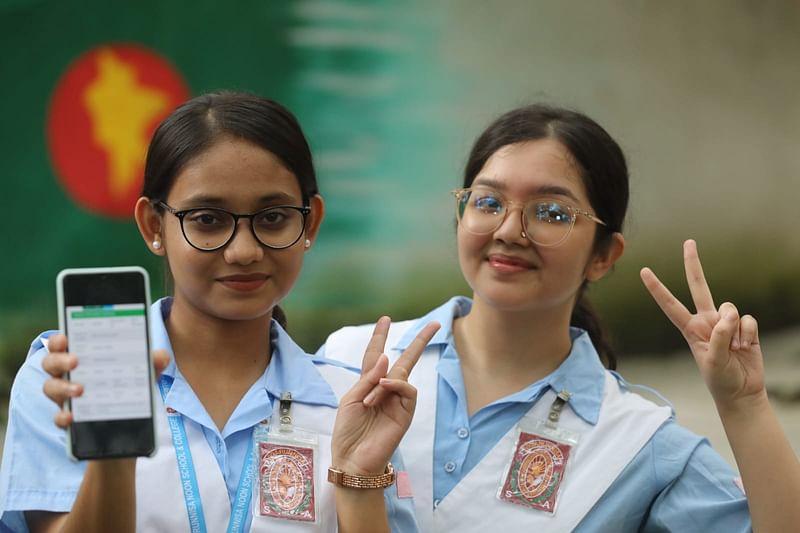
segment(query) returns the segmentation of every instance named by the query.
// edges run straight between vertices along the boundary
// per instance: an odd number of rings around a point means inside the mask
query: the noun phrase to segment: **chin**
[[[237,321],[244,321],[260,319],[268,315],[273,307],[269,305],[263,299],[259,301],[247,302],[233,302],[226,305],[220,305],[215,308],[215,314],[220,318],[224,320]]]
[[[481,300],[487,305],[500,311],[510,312],[511,311],[524,311],[536,306],[536,300],[533,296],[514,289],[513,287],[505,287],[501,288],[495,288],[488,290],[473,289],[475,297]]]

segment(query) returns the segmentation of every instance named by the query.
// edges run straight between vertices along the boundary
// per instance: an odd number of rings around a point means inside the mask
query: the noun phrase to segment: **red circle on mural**
[[[49,152],[56,175],[72,200],[91,212],[118,218],[130,218],[142,187],[144,163],[149,140],[158,124],[178,105],[189,97],[189,89],[177,70],[157,53],[141,46],[129,44],[102,45],[81,55],[69,67],[56,86],[50,102],[46,132]]]

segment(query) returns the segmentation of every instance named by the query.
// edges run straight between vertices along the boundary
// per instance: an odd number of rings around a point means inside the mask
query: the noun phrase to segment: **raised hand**
[[[55,416],[54,421],[57,426],[66,429],[73,421],[72,413],[63,409],[64,403],[70,398],[80,397],[83,393],[83,385],[66,379],[67,372],[74,370],[79,364],[78,357],[73,354],[67,352],[67,337],[62,334],[58,334],[50,337],[48,341],[48,354],[42,359],[42,367],[51,377],[43,384],[43,390],[46,396],[61,408]],[[157,377],[168,364],[169,357],[164,350],[156,350],[153,354],[153,361]]]
[[[334,466],[349,473],[365,475],[382,473],[391,456],[410,425],[416,404],[416,389],[408,383],[408,376],[428,343],[440,326],[436,323],[427,324],[399,358],[388,373],[388,357],[383,353],[391,320],[387,317],[382,317],[377,323],[363,359],[363,371],[360,379],[341,399],[333,434],[332,450]]]
[[[668,290],[649,268],[643,268],[640,273],[643,283],[661,309],[686,339],[706,384],[718,405],[726,405],[765,394],[763,358],[759,342],[757,321],[750,314],[740,317],[737,308],[727,301],[716,308],[704,275],[697,251],[696,242],[688,239],[684,244],[684,262],[687,281],[696,310],[694,315]]]

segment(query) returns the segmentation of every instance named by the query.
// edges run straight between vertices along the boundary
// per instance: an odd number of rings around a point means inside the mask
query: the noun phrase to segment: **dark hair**
[[[305,136],[297,120],[291,112],[277,102],[250,93],[222,91],[198,96],[180,105],[158,126],[149,145],[145,167],[142,194],[154,202],[165,201],[176,178],[187,164],[203,153],[221,138],[227,136],[246,140],[272,153],[296,176],[301,190],[304,205],[308,205],[310,198],[319,192],[311,152]],[[286,328],[286,316],[277,305],[273,310],[273,317]]]
[[[605,222],[606,226],[598,225],[595,240],[595,251],[609,245],[613,234],[622,231],[629,198],[629,180],[626,160],[622,150],[605,129],[584,114],[571,110],[539,104],[534,104],[509,111],[494,121],[475,141],[467,162],[464,175],[464,187],[469,187],[489,158],[502,147],[517,143],[542,139],[553,139],[564,145],[571,155],[578,168],[591,205],[597,216]],[[616,358],[604,329],[584,294],[588,282],[583,282],[571,318],[571,325],[587,330],[600,358],[608,368],[616,369]]]

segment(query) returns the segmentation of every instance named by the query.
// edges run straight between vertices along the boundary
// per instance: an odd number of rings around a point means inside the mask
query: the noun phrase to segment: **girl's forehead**
[[[247,141],[234,139],[224,139],[215,143],[189,162],[176,176],[170,196],[181,195],[229,197],[246,196],[260,197],[273,195],[278,196],[299,197],[301,193],[299,182],[296,177],[277,156],[267,150]]]
[[[572,156],[565,146],[559,142],[551,139],[543,139],[503,146],[492,154],[473,182],[473,186],[482,185],[491,186],[509,194],[524,196],[534,196],[548,190],[569,190],[576,199],[586,199],[585,186],[579,169]]]

